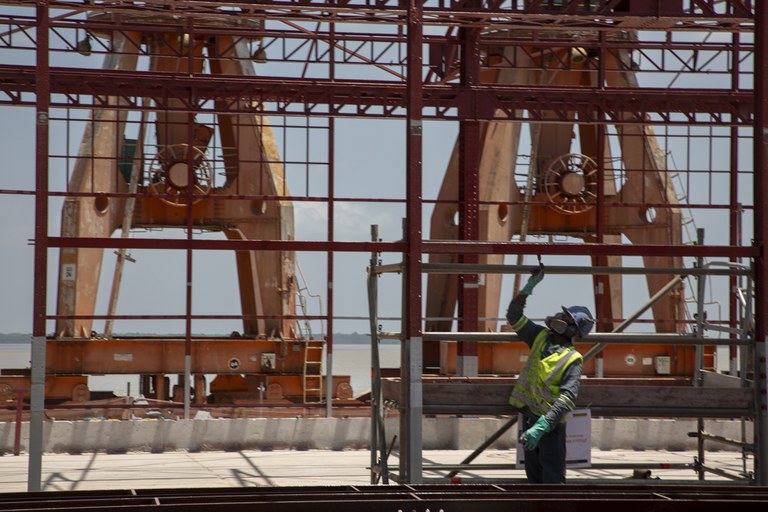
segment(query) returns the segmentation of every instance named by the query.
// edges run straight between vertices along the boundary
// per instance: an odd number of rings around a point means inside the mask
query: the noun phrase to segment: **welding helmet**
[[[570,339],[577,338],[583,338],[587,336],[591,330],[595,322],[588,308],[581,306],[573,306],[569,307],[561,306],[562,311],[557,313],[553,316],[546,318],[545,325],[553,331]]]

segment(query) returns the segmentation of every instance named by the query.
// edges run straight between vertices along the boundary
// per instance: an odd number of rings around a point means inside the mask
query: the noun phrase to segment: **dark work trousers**
[[[565,483],[566,437],[566,423],[559,423],[555,429],[543,435],[536,448],[532,451],[525,451],[525,467],[528,483]],[[522,432],[530,428],[536,423],[537,418],[523,414]]]

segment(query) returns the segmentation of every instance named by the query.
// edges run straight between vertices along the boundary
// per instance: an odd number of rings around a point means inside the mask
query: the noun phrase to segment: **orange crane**
[[[217,102],[215,128],[199,122],[183,99],[169,98],[165,104],[146,108],[154,112],[155,147],[145,145],[145,114],[136,140],[126,136],[129,119],[119,97],[104,97],[87,125],[70,178],[62,213],[61,236],[108,238],[118,230],[182,228],[221,232],[230,240],[290,240],[294,239],[293,208],[282,165],[268,119],[253,106],[254,114],[243,114],[244,107],[229,115],[225,102]],[[261,399],[322,404],[326,395],[326,379],[321,373],[324,341],[304,338],[296,327],[297,278],[295,252],[282,250],[237,250],[236,263],[244,330],[236,335],[192,339],[190,349],[186,339],[168,336],[114,337],[110,318],[104,333],[96,333],[93,326],[104,248],[68,247],[60,251],[56,331],[47,342],[47,398],[87,401],[91,396],[86,376],[96,374],[141,374],[143,395],[151,398],[182,400],[186,356],[191,356],[194,402],[246,402]],[[110,42],[112,50],[105,59],[104,70],[136,70],[142,57],[147,55],[150,72],[201,75],[206,68],[212,75],[247,76],[254,74],[249,39],[226,35],[197,37],[181,31],[114,31],[93,34]],[[331,385],[333,398],[352,398],[349,376],[335,376]],[[178,24],[171,16],[135,15],[133,23]],[[213,162],[210,142],[218,132],[220,160]],[[111,11],[91,14],[90,22],[113,21]],[[109,316],[113,316],[119,280],[116,274]],[[215,166],[223,167],[224,183],[215,184]],[[214,375],[208,394],[204,377]],[[179,375],[178,384],[172,386],[168,375]],[[119,252],[117,270],[127,256]],[[7,391],[22,384],[13,381]]]
[[[515,179],[524,123],[507,121],[483,122],[480,135],[479,192],[479,240],[490,241],[525,240],[528,235],[565,235],[591,242],[597,241],[598,223],[602,223],[602,243],[620,243],[623,235],[635,244],[682,244],[682,216],[677,194],[651,126],[639,124],[615,124],[614,146],[610,145],[609,134],[596,125],[581,123],[574,112],[568,119],[557,118],[555,113],[545,111],[540,121],[530,123],[530,163],[526,177],[520,183]],[[546,47],[492,46],[493,35],[488,36],[481,83],[512,85],[545,84],[554,87],[600,87],[598,64],[604,66],[604,83],[611,87],[629,88],[638,86],[629,51],[606,52],[601,56],[574,43]],[[431,240],[458,240],[459,146],[456,142],[431,219]],[[457,274],[432,274],[428,275],[425,331],[450,332],[451,321],[458,298]],[[623,317],[621,275],[594,276],[597,307],[598,329],[609,333]],[[478,373],[499,374],[519,371],[525,350],[513,344],[478,344],[477,367]],[[478,288],[478,332],[496,331],[503,275],[488,273]],[[685,309],[682,283],[652,306],[657,332],[682,332]],[[670,375],[690,375],[693,369],[693,351],[689,348],[648,345],[630,347],[637,359],[666,355],[671,357]],[[649,366],[625,362],[627,347],[611,346],[604,349],[605,376],[643,375],[654,370]],[[456,371],[456,344],[425,346],[424,367],[439,367],[442,374]],[[683,268],[682,256],[644,256],[645,267]],[[651,296],[668,284],[670,276],[650,273],[646,277]],[[620,256],[592,256],[594,266],[621,267]],[[457,255],[431,254],[429,263],[458,263]],[[480,255],[479,264],[503,264],[504,255]],[[583,43],[595,42],[598,34],[579,33]],[[633,37],[629,31],[608,34],[611,39]],[[603,219],[598,219],[597,197],[602,198]],[[594,362],[585,369],[594,372]],[[514,38],[514,33],[498,35]]]

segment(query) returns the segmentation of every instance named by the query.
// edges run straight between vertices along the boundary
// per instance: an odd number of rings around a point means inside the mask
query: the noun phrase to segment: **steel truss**
[[[35,189],[0,184],[1,194],[35,196],[35,244],[33,369],[44,369],[46,324],[58,318],[46,308],[48,251],[70,248],[165,249],[186,251],[189,259],[196,250],[301,251],[323,254],[328,262],[325,313],[298,317],[324,318],[330,335],[334,326],[333,256],[343,253],[403,254],[402,338],[405,352],[403,414],[406,435],[401,436],[402,481],[417,483],[421,478],[419,423],[423,409],[418,356],[429,335],[423,332],[422,277],[427,270],[423,255],[459,254],[463,264],[479,264],[483,255],[558,255],[600,257],[657,255],[690,258],[716,257],[753,262],[755,284],[756,422],[763,441],[766,437],[765,358],[765,206],[768,158],[762,133],[768,129],[766,70],[768,12],[750,0],[651,2],[616,0],[434,1],[364,0],[339,2],[289,1],[148,1],[137,4],[120,1],[4,1],[0,19],[0,107],[35,108]],[[56,236],[47,225],[51,198],[126,198],[126,191],[90,189],[74,193],[51,184],[51,171],[75,155],[56,155],[49,142],[52,126],[85,127],[83,112],[102,111],[118,117],[145,110],[167,114],[249,114],[324,121],[329,141],[334,140],[335,119],[401,119],[404,125],[405,155],[403,193],[400,197],[338,197],[334,191],[335,157],[344,147],[332,141],[324,159],[326,190],[317,194],[228,194],[222,200],[289,200],[327,204],[327,236],[322,240],[209,240],[198,237],[190,220],[185,239],[139,237]],[[686,159],[680,174],[689,182],[704,174],[707,191],[686,204],[721,215],[725,233],[715,244],[625,244],[613,242],[605,224],[611,214],[634,204],[619,204],[614,210],[597,201],[595,237],[583,244],[479,239],[477,211],[504,204],[478,196],[479,158],[475,145],[486,122],[514,122],[554,125],[573,119],[611,136],[608,125],[654,127],[665,144],[685,138],[689,154],[723,139],[729,157],[723,167],[711,157],[701,170]],[[214,60],[232,48],[210,46],[211,39],[224,37],[251,50],[242,61],[273,64],[269,72],[246,77],[203,73],[193,66],[184,72],[95,69],[78,55],[120,56],[110,41],[133,33],[178,37],[178,57],[196,63],[195,45],[203,45]],[[423,194],[424,121],[459,121],[461,184],[456,204],[460,212],[457,240],[430,240],[423,233],[422,212],[440,202]],[[339,240],[334,236],[335,206],[344,201],[399,204],[406,220],[403,238]],[[539,84],[517,85],[488,83],[484,72],[527,69],[532,72],[573,69],[576,59],[598,82],[567,87]],[[461,275],[460,330],[471,334],[477,313],[476,272]],[[33,443],[39,463],[44,374],[35,372],[33,379]],[[631,72],[667,85],[605,86],[605,75]],[[755,224],[750,244],[742,244],[740,227],[743,214]],[[736,328],[736,300],[731,300],[723,325]],[[150,47],[140,42],[136,51],[137,59],[153,57]],[[756,481],[768,485],[768,472],[762,463]],[[750,156],[737,148],[751,140],[757,141]],[[188,304],[183,315],[188,326],[196,318]],[[669,204],[649,203],[647,208],[670,209]],[[764,441],[758,459],[768,460]]]

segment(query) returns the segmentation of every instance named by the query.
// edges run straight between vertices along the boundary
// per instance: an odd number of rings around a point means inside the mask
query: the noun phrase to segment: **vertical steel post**
[[[459,131],[459,181],[458,185],[459,237],[461,241],[478,241],[479,227],[479,174],[480,152],[480,123],[477,119],[476,104],[473,99],[462,103],[459,107],[461,113]],[[480,84],[480,48],[479,44],[480,30],[472,27],[461,27],[459,31],[460,53],[460,82],[463,89],[468,91]],[[458,274],[458,330],[462,332],[477,332],[479,311],[478,305],[479,285],[477,274]],[[457,344],[457,374],[464,376],[476,376],[478,372],[478,343],[471,341],[462,341]],[[478,256],[474,254],[459,254],[459,263],[474,264],[478,263]],[[477,2],[473,2],[474,6],[478,8]]]
[[[422,416],[423,408],[422,385],[422,346],[423,342],[421,322],[422,292],[422,122],[423,91],[422,62],[423,38],[423,3],[419,0],[409,0],[407,12],[407,65],[406,176],[406,217],[404,237],[406,244],[403,296],[403,329],[404,341],[401,353],[402,412],[400,422],[401,482],[415,484],[422,483]]]
[[[754,376],[757,411],[755,425],[755,441],[758,445],[755,464],[757,485],[768,485],[768,405],[766,372],[768,374],[768,365],[766,361],[766,347],[768,332],[766,322],[768,314],[768,286],[766,286],[766,240],[768,236],[768,218],[765,203],[768,198],[768,33],[768,4],[764,2],[755,2],[755,51],[756,56],[754,76],[755,119],[754,132],[754,202],[755,206],[754,221],[754,238],[758,253],[755,269],[755,360]]]
[[[755,295],[754,284],[755,269],[753,264],[750,268],[750,274],[746,280],[746,289],[745,294],[746,296],[744,316],[742,320],[741,327],[747,331],[754,326],[754,303],[752,299]],[[743,346],[739,350],[740,354],[739,361],[739,375],[743,387],[748,386],[748,375],[752,369],[748,368],[748,362],[749,358],[748,353],[752,350],[752,346],[747,347]],[[757,338],[757,333],[753,332],[753,337]]]
[[[44,407],[45,393],[46,341],[46,324],[48,224],[48,153],[49,131],[50,85],[49,62],[49,28],[50,24],[48,0],[40,0],[37,5],[36,81],[35,87],[36,105],[35,174],[36,178],[35,215],[33,326],[31,353],[30,428],[28,472],[28,491],[41,491]]]
[[[729,246],[740,246],[742,242],[741,231],[741,224],[742,212],[739,200],[739,141],[740,128],[733,125],[730,129],[730,181],[729,185],[730,193]],[[742,278],[733,275],[729,279],[729,327],[733,329],[739,327],[737,318],[739,311],[739,298],[737,292]],[[735,91],[740,89],[740,34],[736,32],[732,35],[731,76],[731,89]],[[737,375],[737,361],[738,347],[732,344],[728,347],[729,357],[729,373],[732,377]],[[741,263],[740,258],[733,258],[729,259],[733,263]],[[736,333],[732,332],[729,337],[736,338]]]
[[[378,304],[378,282],[379,276],[376,270],[380,253],[373,251],[371,256],[368,279],[368,293],[371,336],[371,435],[370,443],[371,447],[371,484],[377,484],[381,478],[383,484],[387,485],[389,481],[387,461],[387,452],[381,382],[381,369],[379,353]],[[379,242],[378,225],[371,225],[371,236],[372,242]]]
[[[185,327],[185,337],[183,391],[183,415],[184,419],[190,419],[190,388],[192,361],[192,323],[191,319],[192,313],[192,277],[193,251],[191,247],[186,249],[186,304]],[[192,235],[191,220],[188,220],[188,239],[191,243]],[[191,217],[192,205],[191,199],[187,207]],[[162,396],[158,396],[159,401],[165,398]],[[192,172],[192,166],[189,166],[190,172]],[[195,183],[192,180],[187,183]]]
[[[194,218],[193,213],[195,174],[194,170],[193,153],[190,149],[195,147],[195,136],[196,120],[194,112],[189,112],[188,117],[187,135],[188,139],[187,164],[187,239],[190,245],[186,250],[186,302],[185,325],[184,375],[182,380],[183,388],[183,416],[186,420],[190,419],[191,401],[190,389],[192,362],[192,336],[193,270],[193,252],[192,247]],[[195,39],[193,18],[189,17],[187,21],[187,35],[188,39],[187,52],[187,73],[190,78],[194,78],[195,66],[194,58],[195,50]],[[190,106],[195,104],[195,98],[190,98]],[[172,391],[170,399],[174,400]],[[164,398],[158,395],[158,399]]]
[[[380,405],[380,372],[378,356],[378,305],[377,301],[378,295],[378,276],[375,271],[379,254],[373,250],[370,258],[367,286],[369,309],[371,344],[371,396],[370,401],[371,405],[370,418],[370,483],[375,484],[377,479],[374,468],[377,464],[377,451],[380,447],[378,441],[378,409]],[[378,225],[371,225],[371,241],[375,243],[378,239]]]
[[[696,275],[697,286],[696,336],[700,339],[702,343],[697,344],[695,350],[694,387],[700,387],[703,385],[703,367],[704,345],[703,347],[705,315],[704,304],[706,289],[706,281],[707,275]],[[704,438],[702,436],[704,429],[704,419],[700,417],[697,420],[697,443],[698,461],[702,467],[698,472],[698,479],[703,481],[705,478],[705,472],[703,468],[705,464]],[[704,242],[704,230],[700,227],[697,231],[697,246],[703,246]],[[697,257],[696,264],[698,269],[704,269],[704,261],[703,257]]]
[[[183,387],[183,416],[186,420],[190,419],[190,388],[192,361],[192,322],[193,250],[191,246],[193,238],[193,207],[194,201],[193,192],[194,188],[191,184],[195,183],[194,168],[192,157],[192,151],[187,151],[187,170],[188,174],[187,183],[191,185],[187,187],[187,239],[190,245],[186,250],[186,296],[185,317],[184,374],[182,381]],[[188,116],[188,148],[194,147],[194,138],[195,118],[191,112]],[[193,51],[193,38],[190,30],[188,49],[191,55]],[[190,75],[193,64],[190,61]],[[158,393],[158,399],[165,399]],[[170,399],[174,399],[172,391]]]
[[[605,227],[605,222],[608,217],[605,207],[605,195],[606,139],[606,114],[603,108],[596,106],[596,115],[598,122],[596,129],[596,134],[597,142],[596,147],[597,181],[597,195],[595,207],[596,211],[596,242],[601,245],[604,241]],[[605,32],[601,31],[598,36],[600,45],[599,44],[597,64],[598,68],[597,79],[597,89],[604,92],[606,88],[606,36]]]
[[[16,412],[15,421],[14,444],[13,453],[15,457],[20,455],[21,433],[21,427],[23,411],[24,395],[23,391],[16,389]]]
[[[327,251],[327,287],[326,291],[327,295],[326,337],[326,374],[325,378],[326,384],[326,417],[332,417],[333,377],[333,331],[334,327],[333,318],[334,310],[333,306],[334,302],[333,290],[334,272],[334,253],[331,251]],[[332,222],[329,222],[330,226],[328,227],[329,241],[333,241],[333,235]],[[329,212],[333,207],[332,202],[329,202]],[[334,218],[330,214],[329,219]],[[334,121],[331,119],[331,126]]]
[[[605,189],[606,139],[605,111],[598,106],[596,116],[598,120],[596,131],[597,194],[596,203],[596,228],[595,239],[598,244],[604,243],[605,222],[607,218]],[[597,275],[593,277],[596,315],[597,320],[596,331],[601,332],[611,332],[613,328],[613,315],[606,314],[606,312],[613,312],[610,282],[608,275]],[[599,48],[597,86],[598,90],[604,91],[606,86],[605,69],[605,48],[606,34],[601,31],[598,36],[600,44]],[[603,353],[599,352],[595,358],[595,377],[600,378],[604,377],[604,362]],[[604,256],[596,256],[594,260],[598,266],[608,266],[608,258]]]
[[[333,350],[333,335],[334,325],[333,321],[334,311],[334,296],[333,292],[334,270],[334,251],[327,251],[327,317],[326,328],[327,338],[326,351],[326,417],[332,417]],[[335,119],[331,116],[328,121],[328,222],[327,229],[329,242],[333,241],[335,236],[334,227],[334,190],[335,184],[334,180],[335,166],[335,142],[334,138],[335,126]],[[329,77],[331,81],[335,80],[335,23],[331,22],[329,26]]]

